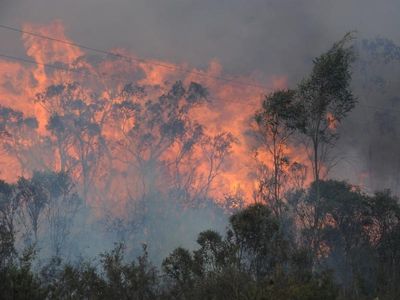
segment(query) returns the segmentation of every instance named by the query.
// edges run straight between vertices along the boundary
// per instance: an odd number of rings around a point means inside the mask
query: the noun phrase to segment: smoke
[[[89,0],[53,1],[49,0],[27,1],[12,1],[4,0],[0,5],[1,22],[18,26],[23,22],[29,22],[46,24],[56,19],[61,19],[66,26],[68,36],[80,43],[104,49],[124,46],[143,58],[157,58],[177,63],[185,62],[197,67],[203,67],[212,59],[217,59],[229,73],[245,74],[250,75],[258,72],[269,75],[288,75],[291,82],[296,82],[310,66],[311,59],[316,56],[349,31],[356,30],[363,36],[375,36],[379,34],[399,40],[397,30],[399,23],[400,2],[394,0],[376,1],[372,0],[340,1],[299,0],[273,1],[250,0],[216,1],[210,0],[200,1],[123,0],[109,1]]]
[[[26,23],[49,24],[58,19],[65,28],[66,34],[72,41],[101,49],[123,48],[141,58],[169,61],[172,65],[185,65],[202,70],[209,75],[227,74],[274,88],[293,86],[308,73],[312,65],[312,59],[328,48],[348,31],[357,30],[360,59],[354,68],[354,88],[360,104],[350,115],[343,125],[336,155],[341,158],[332,176],[348,179],[353,182],[363,184],[368,191],[380,187],[389,187],[395,190],[398,185],[400,165],[398,157],[399,149],[396,111],[398,104],[399,59],[391,57],[388,62],[384,60],[386,54],[396,52],[384,46],[378,61],[372,47],[360,42],[365,38],[371,40],[378,35],[387,37],[400,44],[398,33],[399,23],[400,2],[395,0],[380,1],[368,0],[346,1],[291,0],[285,1],[238,0],[224,1],[196,1],[116,0],[112,1],[86,0],[57,1],[51,0],[23,1],[6,1],[0,2],[0,23],[18,27]],[[225,214],[211,205],[201,210],[179,208],[182,212],[178,217],[171,202],[160,202],[161,196],[152,196],[148,201],[158,210],[145,213],[151,219],[144,219],[145,228],[153,228],[153,232],[141,232],[128,226],[124,232],[98,233],[95,220],[87,220],[87,216],[83,210],[78,217],[82,228],[88,228],[86,232],[74,232],[75,238],[80,240],[78,254],[84,247],[88,254],[95,254],[100,249],[110,247],[114,242],[135,236],[135,248],[140,248],[140,241],[150,240],[155,246],[153,254],[161,257],[176,246],[190,246],[197,232],[210,227],[221,229],[225,226]],[[240,161],[245,156],[249,156],[243,137],[248,119],[258,108],[260,93],[214,81],[205,83],[215,97],[224,100],[215,102],[204,108],[195,108],[210,132],[214,134],[229,129],[241,142],[233,147],[234,158],[225,162],[222,179],[214,189],[218,189],[230,182],[232,186],[243,184],[246,161]],[[5,54],[26,55],[20,36],[14,33],[0,30],[0,38],[8,43],[2,43],[0,52]],[[163,74],[160,68],[154,70],[141,66],[145,79],[159,84],[171,75]],[[10,80],[2,88],[18,93],[17,85]],[[3,104],[16,103],[15,107],[26,105],[16,102],[19,97],[1,100]],[[40,70],[36,70],[34,81],[38,82],[41,89],[50,82],[46,81],[40,86]],[[14,71],[25,82],[32,82],[33,78],[23,77],[21,69]],[[62,48],[57,55],[70,57]],[[174,79],[185,76],[181,74],[172,74]],[[34,58],[45,62],[50,57]]]
[[[338,146],[344,159],[336,168],[336,175],[359,184],[369,192],[379,189],[386,188],[391,189],[394,193],[399,194],[399,179],[400,162],[398,156],[399,150],[399,121],[398,114],[400,110],[399,86],[400,66],[400,46],[390,39],[379,37],[379,38],[357,41],[356,46],[358,56],[353,73],[353,87],[359,103],[341,128],[341,138]]]

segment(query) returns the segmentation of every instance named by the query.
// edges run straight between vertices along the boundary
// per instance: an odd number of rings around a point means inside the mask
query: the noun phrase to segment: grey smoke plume
[[[140,56],[146,58],[159,58],[181,63],[186,62],[194,66],[204,66],[213,58],[219,60],[228,72],[244,74],[256,71],[268,74],[285,74],[296,82],[308,68],[312,59],[349,31],[356,30],[363,36],[385,35],[400,42],[398,34],[400,5],[399,1],[393,0],[376,1],[372,0],[356,0],[352,1],[340,0],[330,1],[308,0],[248,0],[213,1],[173,0],[168,1],[156,0],[88,0],[84,1],[76,0],[65,1],[43,0],[30,1],[26,0],[1,0],[0,5],[0,22],[18,26],[22,22],[48,23],[56,19],[62,20],[66,27],[67,33],[74,41],[104,49],[119,47],[127,47]],[[7,41],[11,41],[9,33],[0,31],[0,38],[8,37]],[[11,45],[2,44],[2,48],[12,49]],[[15,37],[16,44],[19,37]]]

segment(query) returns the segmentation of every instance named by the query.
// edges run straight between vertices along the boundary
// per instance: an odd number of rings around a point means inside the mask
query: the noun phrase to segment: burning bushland
[[[60,22],[48,27],[25,25],[23,39],[30,60],[1,60],[0,111],[2,180],[0,184],[0,274],[3,285],[1,292],[4,299],[347,299],[393,299],[399,295],[399,252],[400,207],[397,199],[389,191],[369,193],[350,183],[329,179],[328,173],[337,163],[336,146],[343,131],[342,125],[357,105],[352,79],[352,66],[366,66],[357,60],[356,45],[349,34],[314,60],[311,73],[290,90],[282,78],[271,79],[270,90],[262,92],[260,84],[243,83],[243,78],[226,79],[218,63],[212,62],[207,70],[194,70],[160,61],[144,61],[121,49],[97,55],[83,52],[82,47],[66,39]]]

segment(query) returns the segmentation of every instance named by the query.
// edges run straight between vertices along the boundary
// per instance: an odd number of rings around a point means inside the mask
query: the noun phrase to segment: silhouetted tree
[[[19,208],[19,204],[18,200],[15,196],[14,190],[14,186],[7,183],[3,181],[0,181],[0,269],[1,269],[8,265],[12,261],[16,254],[16,250],[14,246],[15,238],[15,220],[17,212]]]
[[[351,76],[350,69],[350,65],[354,58],[353,48],[347,46],[348,42],[351,38],[351,34],[347,34],[342,40],[334,44],[332,48],[314,60],[314,65],[311,74],[299,84],[297,91],[297,96],[300,104],[298,113],[300,121],[296,122],[298,131],[304,135],[307,144],[310,144],[311,151],[310,158],[313,168],[314,181],[316,182],[316,200],[315,204],[313,225],[314,229],[314,239],[312,242],[316,252],[319,244],[319,233],[322,225],[320,218],[319,183],[321,175],[322,164],[327,162],[329,149],[338,137],[336,127],[354,107],[356,102],[350,87]]]
[[[37,176],[35,176],[31,179],[27,179],[23,177],[20,177],[17,183],[16,189],[17,197],[19,202],[23,207],[22,214],[27,214],[34,240],[34,244],[38,242],[38,237],[39,229],[42,217],[49,200],[49,192]],[[24,218],[24,215],[21,217]]]
[[[295,91],[291,90],[281,90],[273,93],[266,97],[262,105],[262,109],[257,113],[255,118],[258,125],[257,132],[259,138],[262,142],[262,146],[267,149],[268,153],[272,158],[273,170],[266,170],[265,175],[260,178],[258,193],[262,200],[269,204],[275,215],[278,217],[282,215],[284,208],[283,194],[289,178],[288,169],[291,163],[286,151],[289,146],[289,139],[295,132],[298,110],[295,101]]]
[[[61,84],[49,86],[45,91],[37,95],[37,101],[41,103],[48,111],[50,115],[46,127],[52,133],[59,158],[60,164],[60,171],[64,172],[68,172],[81,179],[83,191],[83,197],[86,202],[89,190],[93,186],[94,178],[97,174],[101,159],[105,153],[104,149],[106,145],[102,130],[103,128],[100,115],[104,112],[105,100],[96,96],[91,94],[77,83],[65,83]]]

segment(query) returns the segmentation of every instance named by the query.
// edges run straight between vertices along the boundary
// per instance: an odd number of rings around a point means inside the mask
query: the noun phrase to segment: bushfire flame
[[[27,55],[38,64],[30,65],[18,61],[0,60],[0,105],[22,112],[25,119],[32,117],[37,118],[38,126],[31,126],[28,130],[3,139],[9,139],[0,160],[2,167],[1,178],[12,182],[19,176],[29,176],[34,169],[59,171],[63,168],[61,154],[51,146],[55,142],[48,129],[50,115],[58,112],[53,103],[43,104],[37,97],[50,86],[76,82],[81,83],[83,88],[73,91],[72,97],[90,104],[94,96],[104,100],[104,106],[123,102],[122,96],[115,91],[121,90],[128,81],[143,86],[157,87],[153,94],[168,90],[169,86],[180,79],[186,86],[195,81],[208,89],[210,101],[202,105],[194,107],[190,112],[190,118],[202,125],[207,135],[214,136],[224,132],[232,134],[235,139],[227,156],[212,176],[212,182],[207,193],[216,199],[222,199],[225,195],[240,191],[248,201],[252,201],[253,192],[257,189],[257,179],[254,175],[255,163],[253,147],[247,141],[246,134],[255,112],[260,106],[263,95],[273,90],[286,87],[286,78],[282,76],[266,79],[269,90],[263,91],[250,85],[235,84],[216,78],[224,75],[221,65],[215,60],[210,62],[207,70],[193,69],[189,72],[181,72],[189,68],[186,64],[178,65],[168,62],[156,60],[141,61],[133,54],[123,49],[113,50],[132,60],[109,57],[95,58],[77,47],[70,45],[23,34],[22,39]],[[123,127],[131,127],[140,120],[129,119],[126,124],[109,122],[102,126],[102,135],[110,146],[106,154],[109,158],[107,162],[97,162],[99,166],[94,169],[89,169],[98,175],[91,181],[85,183],[89,186],[97,186],[98,194],[103,195],[107,194],[110,201],[124,202],[130,197],[137,197],[135,190],[140,188],[140,178],[128,176],[130,172],[124,161],[133,155],[127,149],[118,146],[124,135]],[[71,42],[66,36],[62,22],[57,21],[47,26],[28,24],[23,25],[24,30]],[[84,168],[77,163],[86,150],[89,154],[90,149],[80,150],[70,144],[65,144],[65,152],[77,161],[68,168],[79,183],[83,181]],[[199,152],[198,148],[191,157],[197,166],[196,173],[198,178],[206,178],[210,173],[210,157]],[[306,162],[306,152],[290,146],[286,153],[295,161]],[[162,158],[174,157],[182,150],[178,144],[173,144],[165,152]],[[45,68],[46,64],[58,65],[76,70],[85,70],[81,73]],[[86,135],[82,138],[87,145],[104,142]],[[99,111],[94,116],[97,123],[107,119],[106,113]],[[267,153],[259,156],[268,167],[273,163]],[[89,163],[97,160],[88,154],[86,158]],[[181,168],[189,168],[193,167],[189,161]],[[190,181],[194,185],[199,184],[199,179]],[[249,81],[244,77],[235,79],[239,81]]]

